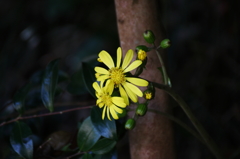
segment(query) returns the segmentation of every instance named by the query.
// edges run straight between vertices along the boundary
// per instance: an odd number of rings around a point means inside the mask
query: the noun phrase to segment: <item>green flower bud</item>
[[[171,46],[171,41],[169,39],[165,39],[161,41],[160,46],[161,48],[165,49]]]
[[[143,36],[147,43],[148,42],[149,44],[153,44],[155,40],[155,36],[153,32],[150,30],[146,30],[143,34]]]
[[[135,127],[136,121],[134,119],[130,118],[130,120],[129,118],[125,124],[125,129],[131,130]]]
[[[147,104],[145,103],[143,104],[138,104],[136,111],[136,114],[140,116],[144,116],[146,113],[148,109]]]
[[[135,48],[136,52],[139,52],[137,51],[142,50],[146,52],[150,51],[151,49],[144,45],[140,45]]]
[[[118,117],[121,118],[125,117],[127,114],[126,108],[121,109],[124,111],[120,114],[121,113],[117,113]]]

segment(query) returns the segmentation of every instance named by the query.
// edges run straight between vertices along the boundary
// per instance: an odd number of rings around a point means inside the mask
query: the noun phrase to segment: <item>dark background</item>
[[[89,0],[0,0],[0,7],[0,111],[0,122],[17,116],[11,104],[13,97],[17,90],[29,81],[36,80],[41,70],[52,60],[61,57],[60,68],[66,74],[67,82],[60,84],[62,92],[56,99],[56,103],[67,102],[72,103],[64,106],[57,104],[59,110],[81,105],[88,105],[94,103],[93,99],[87,92],[81,83],[81,77],[76,73],[81,67],[81,62],[89,62],[93,67],[96,63],[97,54],[103,49],[114,54],[119,43],[114,2],[110,0],[101,1]],[[240,1],[234,0],[194,0],[163,0],[157,5],[167,38],[171,39],[172,45],[167,51],[166,60],[169,75],[172,81],[173,89],[183,97],[194,113],[217,143],[227,158],[234,157],[239,159],[240,147],[240,81],[239,29]],[[78,121],[83,120],[89,112],[78,111],[71,114],[24,121],[30,126],[35,136],[35,145],[37,149],[51,133],[58,131],[68,132],[68,136],[76,133]],[[179,126],[174,123],[176,155],[178,159],[202,159],[211,158],[211,154],[207,148],[191,135]],[[9,144],[9,135],[12,124],[0,127],[0,150],[0,158],[6,157],[11,151]],[[26,103],[26,111],[35,109],[45,112],[39,98],[39,88],[32,90]],[[174,115],[191,126],[189,121],[183,112],[174,101],[171,101]]]

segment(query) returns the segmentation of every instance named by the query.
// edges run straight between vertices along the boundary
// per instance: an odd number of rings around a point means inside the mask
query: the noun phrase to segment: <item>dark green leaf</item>
[[[12,147],[14,151],[20,155],[22,157],[26,159],[32,159],[33,153],[33,143],[31,138],[30,137],[32,134],[31,129],[24,123],[20,122],[16,122],[16,123],[13,128],[12,132],[10,136],[10,142]]]
[[[88,119],[85,119],[80,128],[78,134],[77,138],[78,146],[81,151],[87,151],[91,149],[96,143],[100,137],[101,136],[98,132],[93,125],[90,117],[86,118]]]
[[[43,79],[41,92],[41,96],[44,106],[52,112],[54,110],[53,103],[56,87],[58,79],[58,65],[59,59],[58,59],[51,61],[48,65],[45,71],[45,73]]]
[[[117,159],[117,153],[116,149],[113,149],[113,150],[106,154],[102,155],[95,155],[94,159]]]
[[[98,107],[93,107],[91,113],[91,119],[94,126],[103,137],[115,140],[117,140],[116,126],[115,121],[115,120],[110,121],[106,117],[103,121],[101,117],[102,115],[102,110]]]
[[[93,159],[92,155],[87,153],[86,153],[80,158],[83,159]]]
[[[83,79],[82,75],[83,77],[82,69],[79,70],[71,76],[71,81],[69,85],[68,86],[67,90],[72,94],[80,95],[85,94],[89,93],[88,92],[86,89],[85,85],[84,84]]]
[[[98,154],[100,155],[105,154],[111,151],[116,144],[116,141],[111,139],[103,138],[104,139],[100,139],[91,149],[91,150],[94,154]]]
[[[31,86],[31,84],[29,83],[25,85],[14,95],[13,100],[13,105],[16,110],[22,115],[24,111],[24,105],[25,99]]]
[[[91,95],[95,98],[96,98],[95,93],[95,91],[93,87],[92,86],[93,82],[95,82],[96,81],[95,72],[93,68],[88,64],[83,62],[82,65],[82,71],[83,75],[82,75],[85,86]]]

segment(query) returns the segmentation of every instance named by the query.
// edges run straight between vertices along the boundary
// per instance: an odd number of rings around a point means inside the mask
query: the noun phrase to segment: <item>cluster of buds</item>
[[[152,49],[156,49],[161,48],[165,49],[169,47],[170,47],[171,43],[169,39],[165,39],[161,41],[159,46],[157,48],[155,45],[155,37],[154,33],[150,30],[146,30],[143,34],[143,36],[146,42],[153,45],[153,47],[148,47],[144,45],[141,45],[137,46],[135,50],[137,54],[136,58],[137,60],[141,60],[142,62],[141,66],[136,70],[135,75],[137,76],[141,74],[147,62],[147,52],[151,51]],[[148,105],[149,101],[153,99],[155,95],[155,90],[154,86],[150,83],[148,86],[147,91],[146,89],[143,93],[143,97],[144,97],[146,101],[143,103],[137,103],[137,107],[135,111],[135,116],[132,118],[130,118],[126,121],[125,126],[126,129],[131,130],[135,127],[136,123],[136,117],[140,117],[145,115],[147,113],[148,109]]]

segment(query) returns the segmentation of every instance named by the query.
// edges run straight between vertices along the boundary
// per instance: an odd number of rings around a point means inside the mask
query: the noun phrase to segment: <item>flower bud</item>
[[[151,30],[146,30],[143,34],[143,36],[147,43],[148,42],[149,44],[153,44],[155,40],[155,36]]]
[[[127,120],[125,124],[125,129],[131,130],[135,127],[136,121],[133,119],[131,118]]]
[[[144,50],[146,52],[150,51],[151,49],[144,45],[140,45],[135,48],[136,52],[138,52],[140,50]]]
[[[148,91],[147,91],[145,92],[144,93],[144,98],[148,100],[150,100],[154,97],[153,96],[152,92]]]
[[[124,111],[120,114],[121,113],[117,113],[118,117],[121,118],[125,117],[127,114],[126,108],[121,109]]]
[[[160,46],[161,48],[165,49],[171,46],[171,41],[169,39],[165,39],[161,41]]]
[[[145,51],[140,49],[137,54],[137,59],[143,61],[147,58],[147,55]]]
[[[144,116],[146,113],[148,109],[147,104],[145,103],[143,104],[138,104],[136,111],[136,114],[140,116]]]

